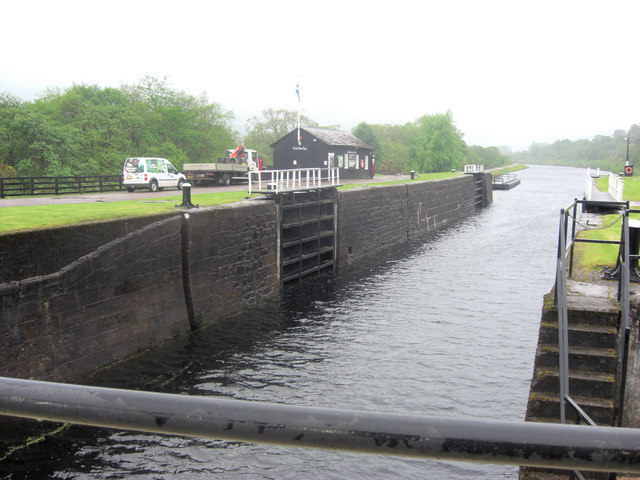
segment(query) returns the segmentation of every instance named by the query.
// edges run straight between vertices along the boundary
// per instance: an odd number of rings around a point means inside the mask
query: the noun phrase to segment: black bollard
[[[415,178],[415,171],[411,170],[413,171],[410,171],[410,176],[411,180],[414,180]]]
[[[199,208],[199,205],[195,205],[191,203],[191,183],[184,183],[182,186],[183,195],[183,199],[182,204],[174,206],[177,208]]]

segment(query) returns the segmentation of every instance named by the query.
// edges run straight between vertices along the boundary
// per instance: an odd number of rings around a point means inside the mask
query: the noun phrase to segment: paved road
[[[11,197],[0,199],[0,207],[6,207],[40,205],[70,204],[102,202],[111,202],[129,200],[142,200],[147,199],[151,200],[160,197],[177,196],[181,197],[182,192],[174,188],[158,192],[152,192],[145,190],[136,190],[132,193],[125,190],[114,192],[73,195],[46,196],[34,197]],[[236,191],[247,190],[247,184],[239,184],[241,185],[219,186],[201,186],[192,188],[192,194],[231,191]],[[367,183],[381,182],[397,179],[397,176],[391,176],[379,175],[370,180],[362,179],[349,179],[341,180],[340,184]]]
[[[0,207],[61,204],[68,204],[123,201],[128,200],[135,200],[152,199],[171,196],[181,196],[182,192],[174,188],[156,192],[151,192],[147,190],[136,190],[131,193],[125,190],[113,192],[80,194],[81,195],[66,195],[50,196],[28,197],[11,197],[0,199]],[[207,193],[219,191],[226,191],[247,190],[247,185],[230,185],[232,186],[198,187],[192,189],[192,194],[203,193]]]

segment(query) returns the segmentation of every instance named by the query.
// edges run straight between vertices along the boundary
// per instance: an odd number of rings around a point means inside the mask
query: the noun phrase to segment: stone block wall
[[[370,188],[358,188],[338,192],[337,221],[337,241],[336,264],[338,269],[352,265],[360,260],[371,257],[385,249],[395,245],[402,244],[407,241],[408,231],[407,219],[408,209],[406,184]]]
[[[0,235],[0,283],[21,280],[27,278],[54,273],[83,256],[92,252],[106,243],[116,239],[156,221],[167,218],[167,215],[158,216],[140,217],[96,223],[92,223],[7,234]]]
[[[185,310],[181,268],[181,217],[173,217],[150,225],[107,244],[52,274],[0,285],[0,375],[48,380],[65,381],[154,345],[188,328],[188,322]]]
[[[193,210],[187,222],[189,269],[190,289],[192,293],[194,317],[197,323],[208,323],[216,317],[226,315],[257,304],[262,300],[279,294],[279,268],[277,264],[277,232],[278,228],[275,202],[266,200],[254,200],[203,210]]]
[[[407,183],[408,223],[408,239],[415,239],[443,228],[475,212],[474,197],[474,180],[472,175],[464,175],[464,176],[422,183]]]
[[[337,223],[337,248],[336,263],[338,270],[355,264],[364,259],[378,255],[384,251],[428,235],[475,213],[474,197],[475,191],[473,175],[462,175],[458,177],[434,181],[405,183],[381,187],[352,189],[338,192]],[[492,203],[486,193],[483,200],[483,206]],[[491,189],[490,176],[484,175],[489,179],[488,188]]]
[[[171,216],[116,239],[51,274],[0,284],[0,376],[67,381],[155,345],[174,336],[256,304],[262,300],[279,294],[279,280],[276,259],[276,210],[273,202],[253,201],[196,210]],[[38,235],[34,235],[32,247],[37,251]]]

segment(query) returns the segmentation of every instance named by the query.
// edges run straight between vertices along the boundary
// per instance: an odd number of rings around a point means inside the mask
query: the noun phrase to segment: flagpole
[[[298,129],[297,135],[298,133],[298,143],[299,147],[301,145],[300,126],[300,103],[299,82],[299,77],[297,83],[296,87],[296,91],[298,98],[298,112],[297,119]]]

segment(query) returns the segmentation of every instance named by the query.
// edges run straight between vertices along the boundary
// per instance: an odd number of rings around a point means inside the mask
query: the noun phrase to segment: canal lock
[[[336,228],[337,206],[336,199],[337,193],[334,187],[309,191],[279,193],[275,199],[277,204],[280,223],[279,247],[281,284],[297,280],[309,275],[329,271],[335,273]]]

